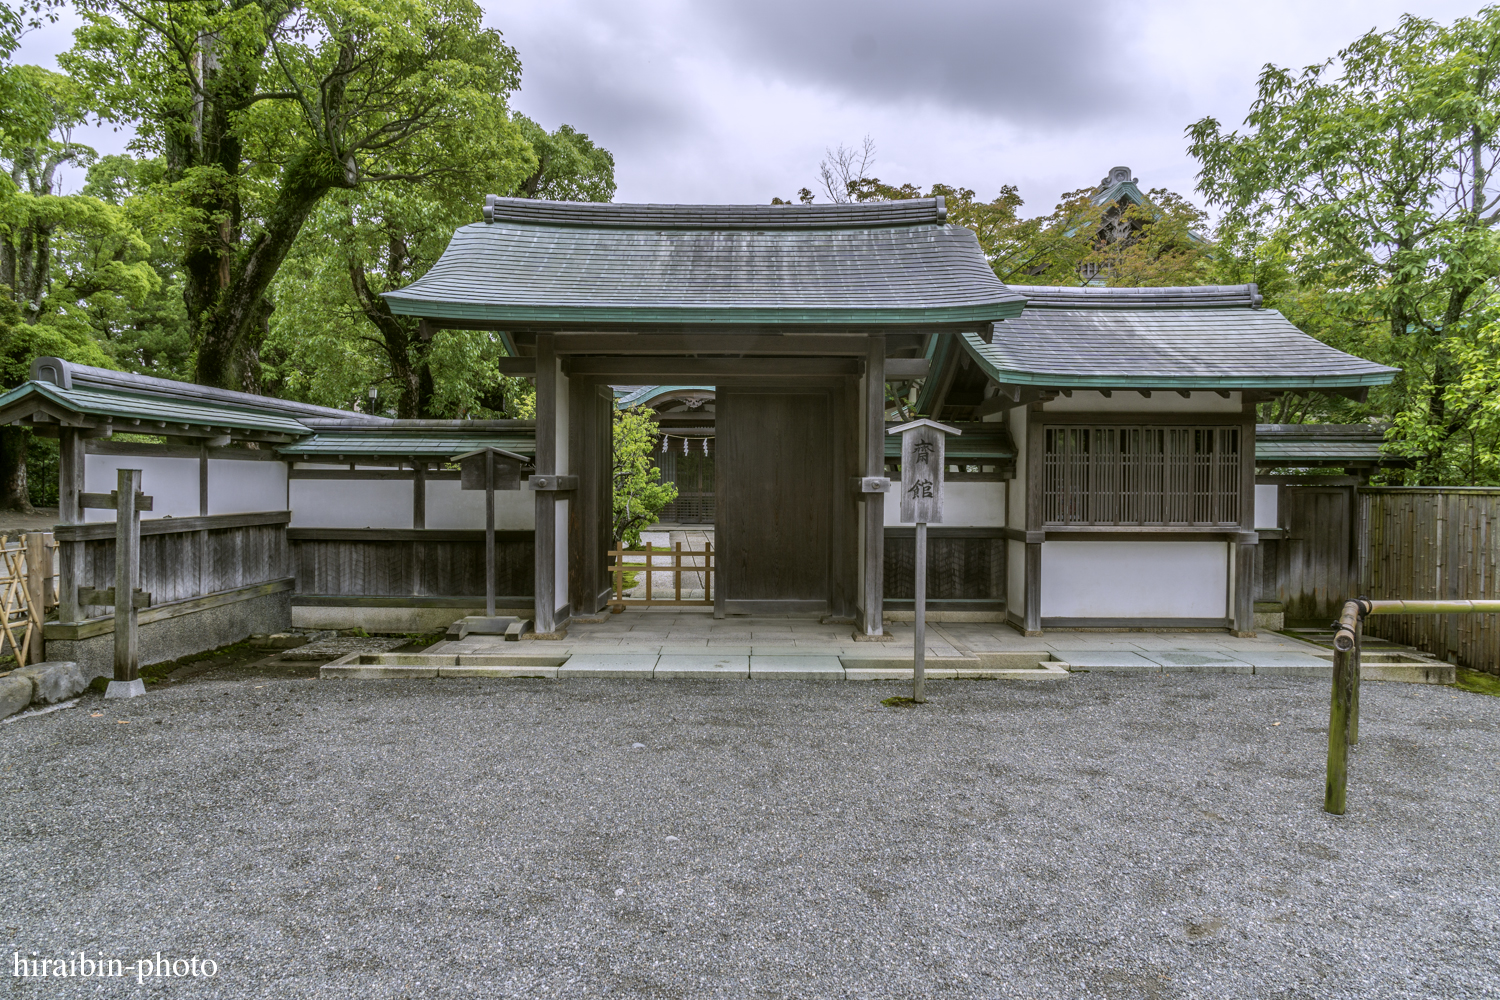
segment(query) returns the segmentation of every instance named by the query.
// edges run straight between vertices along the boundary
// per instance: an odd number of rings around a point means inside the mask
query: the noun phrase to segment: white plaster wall
[[[1049,541],[1042,545],[1041,615],[1046,618],[1223,618],[1228,616],[1229,545],[1221,542],[1155,542]]]
[[[465,530],[484,530],[484,492],[480,490],[463,491],[458,480],[429,480],[426,485],[427,494],[426,526],[430,529]],[[533,529],[535,518],[535,493],[525,487],[523,482],[522,489],[495,491],[495,527],[500,531]]]
[[[1147,398],[1132,390],[1114,390],[1111,396],[1106,398],[1096,391],[1080,389],[1074,391],[1072,397],[1062,396],[1044,404],[1044,412],[1098,412],[1102,414],[1149,413],[1181,413],[1200,412],[1220,414],[1227,413],[1238,413],[1242,411],[1241,392],[1231,391],[1227,399],[1212,391],[1194,391],[1187,397],[1180,396],[1175,390],[1153,390],[1153,396]]]
[[[288,501],[287,480],[287,463],[278,461],[217,459],[210,458],[208,464],[209,486],[208,511],[210,515],[286,510]]]
[[[1278,517],[1278,487],[1273,484],[1257,484],[1255,488],[1254,511],[1254,527],[1259,528],[1279,528]]]
[[[1001,527],[1005,525],[1007,482],[944,482],[943,526],[962,527]],[[901,524],[899,497],[889,495],[884,505],[884,524],[893,526]],[[899,489],[899,483],[895,483],[892,490]]]
[[[117,469],[142,469],[142,492],[153,497],[153,510],[142,515],[142,519],[158,519],[164,517],[187,517],[199,515],[199,459],[195,457],[153,457],[105,454],[85,454],[85,492],[108,493],[118,488]],[[115,522],[115,511],[106,509],[86,509],[83,514],[86,523]],[[274,509],[284,509],[278,504]]]
[[[297,479],[290,482],[291,508],[290,527],[363,528],[411,528],[413,521],[413,482],[409,480],[325,480]]]

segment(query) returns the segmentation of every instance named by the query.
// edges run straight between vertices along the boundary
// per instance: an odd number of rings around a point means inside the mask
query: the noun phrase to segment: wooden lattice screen
[[[1044,518],[1048,525],[1234,525],[1239,523],[1241,486],[1240,435],[1239,427],[1168,426],[1050,426],[1045,429]]]
[[[14,535],[0,535],[0,654],[11,656],[21,665],[41,660],[41,631],[48,610],[55,605],[57,589],[55,577],[54,541],[51,533],[34,532]]]

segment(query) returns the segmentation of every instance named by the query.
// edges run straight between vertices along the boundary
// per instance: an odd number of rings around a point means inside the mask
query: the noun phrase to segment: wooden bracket
[[[851,482],[851,487],[854,492],[862,494],[873,493],[885,493],[891,491],[891,479],[884,477],[852,477]]]
[[[79,508],[88,509],[107,509],[114,510],[118,509],[118,491],[111,491],[107,493],[79,493]],[[136,491],[135,498],[135,510],[140,511],[153,511],[153,497]]]
[[[918,378],[924,378],[928,376],[931,362],[926,358],[886,358],[885,363],[885,371],[884,376],[886,381],[903,381]]]
[[[578,487],[579,477],[575,475],[531,475],[527,481],[528,488],[538,491],[557,492],[575,491]]]
[[[536,357],[506,357],[496,359],[496,365],[501,374],[514,377],[535,377],[537,370]]]
[[[83,605],[104,606],[113,606],[115,602],[115,588],[98,589],[90,587],[78,587],[79,603]],[[132,596],[132,605],[137,608],[145,608],[151,606],[152,595],[136,588]]]

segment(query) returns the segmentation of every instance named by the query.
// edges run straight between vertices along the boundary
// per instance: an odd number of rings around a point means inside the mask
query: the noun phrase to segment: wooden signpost
[[[486,618],[495,619],[495,554],[494,491],[499,490],[519,491],[520,487],[520,468],[525,460],[524,456],[491,447],[484,448],[454,456],[452,460],[461,466],[461,490],[485,490]],[[469,627],[468,632],[481,632],[481,627]],[[500,628],[501,635],[506,628]]]
[[[913,702],[925,703],[925,615],[927,546],[927,523],[941,523],[943,518],[943,490],[945,462],[945,435],[962,433],[959,429],[923,418],[889,429],[888,434],[902,434],[900,517],[902,523],[915,523],[914,638]]]
[[[149,606],[152,595],[140,592],[140,512],[153,510],[153,498],[141,493],[142,471],[137,469],[117,469],[117,490],[107,493],[79,493],[79,507],[86,509],[112,509],[116,511],[115,587],[106,589],[78,587],[80,604],[112,605],[114,613],[114,653],[113,678],[105,692],[105,698],[130,698],[146,693],[139,675],[138,608]],[[118,599],[118,595],[129,595],[125,600]]]

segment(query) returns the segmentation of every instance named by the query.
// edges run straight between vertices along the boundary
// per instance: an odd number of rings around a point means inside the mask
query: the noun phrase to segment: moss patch
[[[882,700],[881,704],[888,707],[910,707],[920,704],[912,698],[908,696],[894,696]]]
[[[1456,671],[1455,687],[1475,693],[1496,696],[1500,696],[1500,676],[1479,671],[1460,668]]]

